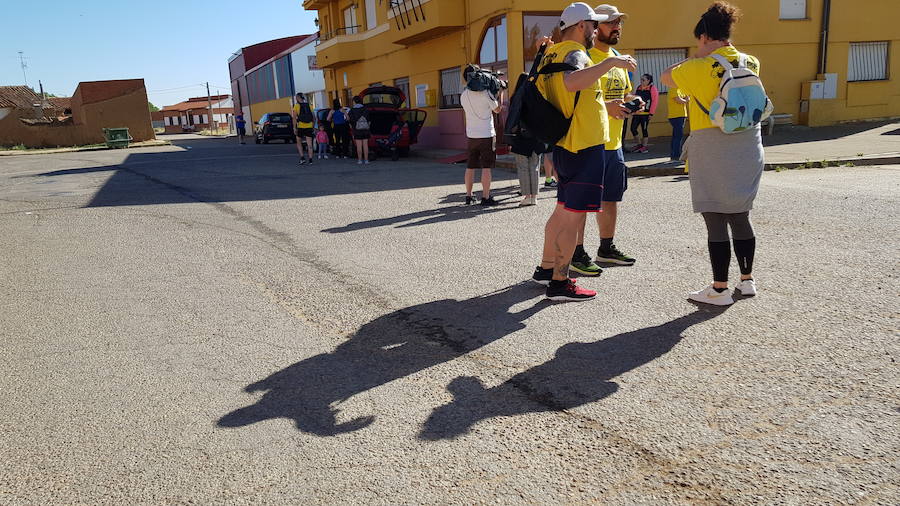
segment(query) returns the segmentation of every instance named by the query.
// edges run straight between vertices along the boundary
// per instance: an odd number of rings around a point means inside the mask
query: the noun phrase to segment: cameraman
[[[462,75],[467,84],[461,95],[460,100],[465,113],[468,160],[465,174],[466,198],[466,205],[473,203],[474,169],[481,169],[482,197],[480,203],[484,207],[498,204],[490,195],[491,169],[495,167],[496,155],[496,135],[493,114],[500,113],[504,86],[494,75],[489,76],[497,82],[495,87],[499,95],[492,94],[488,89],[469,83],[475,78],[484,79],[488,76],[476,74],[490,72],[469,64]],[[481,91],[473,91],[473,87]]]

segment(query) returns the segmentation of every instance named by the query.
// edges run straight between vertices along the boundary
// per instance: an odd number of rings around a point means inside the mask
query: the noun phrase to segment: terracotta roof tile
[[[40,98],[31,88],[24,86],[0,86],[0,107],[32,108],[33,104],[41,102]]]

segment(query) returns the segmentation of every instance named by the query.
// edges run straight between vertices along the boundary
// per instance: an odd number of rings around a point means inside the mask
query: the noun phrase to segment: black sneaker
[[[552,180],[548,181],[545,180],[544,185],[545,187],[549,187],[551,188],[559,186],[556,180]]]
[[[469,205],[473,203],[474,198],[470,195],[467,195],[465,201],[465,205]]]
[[[584,276],[599,276],[603,271],[601,267],[597,265],[585,251],[581,250],[579,253],[577,250],[570,263],[570,269],[575,271]]]
[[[548,285],[546,293],[547,298],[554,301],[583,301],[592,299],[597,295],[596,291],[584,289],[577,286],[574,280],[570,279],[564,282],[553,282]]]
[[[552,279],[553,269],[551,268],[544,269],[537,265],[531,279],[536,283],[547,287]]]
[[[596,263],[604,263],[629,266],[635,264],[635,259],[623,253],[614,245],[613,245],[608,249],[599,248],[596,259]]]
[[[485,206],[494,206],[499,204],[493,197],[490,197],[486,198],[482,198],[480,204],[480,205]]]
[[[299,163],[299,165],[304,165],[306,163],[306,159],[304,158],[300,158]]]

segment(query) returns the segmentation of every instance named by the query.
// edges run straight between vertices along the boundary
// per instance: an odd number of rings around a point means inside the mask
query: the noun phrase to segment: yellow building
[[[529,67],[537,37],[554,34],[559,14],[570,1],[546,0],[303,0],[304,9],[318,11],[320,42],[316,49],[318,65],[325,70],[326,90],[331,98],[340,98],[343,103],[373,83],[404,88],[410,107],[426,109],[429,116],[419,138],[422,145],[458,148],[464,145],[463,115],[459,105],[462,66],[470,62],[506,72],[510,80]],[[790,114],[793,122],[816,126],[846,121],[900,117],[900,58],[896,55],[900,34],[895,21],[900,18],[900,3],[896,0],[869,0],[863,3],[823,0],[732,0],[745,13],[732,38],[737,47],[761,59],[763,80],[779,114]],[[692,54],[696,43],[692,35],[693,27],[712,0],[648,0],[616,3],[620,10],[630,14],[617,49],[638,59],[638,72],[655,75],[661,92],[665,92],[657,77],[667,66]],[[650,134],[668,132],[665,97],[661,98]]]

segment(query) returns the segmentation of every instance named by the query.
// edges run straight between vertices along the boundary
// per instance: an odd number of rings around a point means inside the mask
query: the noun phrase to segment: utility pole
[[[213,112],[211,100],[209,83],[206,82],[207,93],[209,113],[208,120],[208,127],[215,124],[213,117]],[[214,128],[215,133],[217,134],[217,124]]]
[[[20,64],[22,69],[23,74],[23,78],[25,86],[27,86],[28,85],[26,72],[27,66],[24,55],[23,56],[23,51],[18,51],[19,56],[20,60]]]
[[[40,98],[41,96],[42,101],[46,101],[46,97],[47,98],[44,92],[41,80],[39,80]]]

